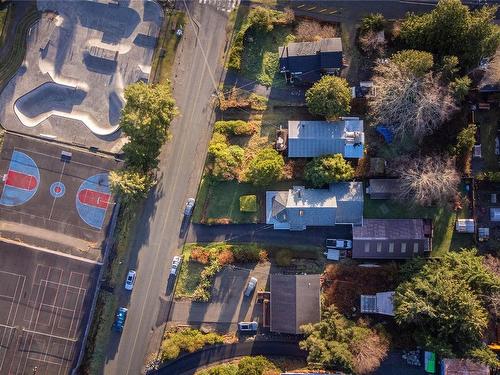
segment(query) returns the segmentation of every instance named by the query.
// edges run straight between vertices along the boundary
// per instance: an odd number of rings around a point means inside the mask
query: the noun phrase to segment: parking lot
[[[104,238],[105,231],[114,203],[108,183],[108,174],[110,170],[117,169],[120,163],[113,159],[39,140],[30,139],[10,134],[6,134],[0,160],[0,174],[4,177],[1,182],[0,211],[2,220],[43,228],[55,232],[97,243]]]
[[[266,263],[257,265],[253,268],[234,267],[230,266],[224,268],[215,278],[214,285],[212,289],[212,297],[209,303],[202,303],[187,301],[176,301],[172,310],[171,322],[177,324],[191,324],[195,325],[203,323],[212,325],[220,331],[225,331],[234,330],[239,321],[260,321],[261,310],[255,304],[257,290],[265,289],[268,280],[271,267],[270,263]],[[250,297],[245,297],[243,294],[250,277],[256,277],[258,281],[255,291]]]
[[[80,348],[83,331],[89,315],[89,309],[100,265],[94,262],[49,252],[35,250],[12,243],[0,242],[0,327],[0,374],[68,374],[75,365]]]

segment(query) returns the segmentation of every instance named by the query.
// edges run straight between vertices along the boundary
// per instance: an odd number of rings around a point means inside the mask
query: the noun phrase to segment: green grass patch
[[[257,212],[257,197],[254,195],[243,195],[245,196],[240,196],[240,211],[243,212]]]
[[[488,111],[482,111],[476,112],[477,120],[480,126],[481,149],[484,160],[486,170],[491,171],[498,171],[498,157],[495,153],[495,140],[497,136],[497,126],[500,116],[500,109],[496,108],[493,108]]]
[[[196,262],[190,261],[191,249],[197,245],[190,244],[185,246],[182,254],[183,260],[181,268],[179,272],[175,293],[176,298],[191,298],[199,283],[200,282],[201,274],[204,268],[203,264]]]
[[[465,205],[461,211],[456,212],[452,211],[450,207],[442,206],[424,207],[411,205],[406,203],[389,200],[374,200],[365,195],[364,204],[364,218],[408,219],[412,218],[421,219],[433,219],[433,247],[432,256],[438,256],[450,250],[457,250],[463,247],[469,247],[473,244],[471,235],[456,233],[454,229],[455,223],[457,218],[465,218],[468,211],[468,205]]]
[[[255,80],[261,84],[266,86],[279,85],[284,85],[284,77],[278,72],[279,64],[279,60],[278,47],[282,46],[294,40],[293,28],[287,25],[285,26],[277,26],[270,32],[264,30],[259,28],[250,28],[247,33],[247,40],[242,55],[241,73],[249,79]]]
[[[212,180],[207,198],[208,200],[205,215],[206,222],[208,223],[226,220],[232,223],[257,223],[259,218],[259,208],[254,212],[244,212],[240,211],[240,196],[245,195],[259,195],[260,190],[252,184],[242,183],[235,181],[216,181]]]
[[[157,47],[154,54],[152,67],[151,71],[154,73],[155,81],[162,83],[172,79],[172,68],[174,65],[176,51],[182,37],[177,36],[174,30],[182,26],[183,30],[186,22],[186,16],[184,12],[174,10],[166,14],[166,21],[165,21],[159,36]]]

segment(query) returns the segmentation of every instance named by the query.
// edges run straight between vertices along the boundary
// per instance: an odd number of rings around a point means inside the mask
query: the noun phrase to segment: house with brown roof
[[[300,326],[310,323],[316,323],[320,321],[320,275],[292,275],[272,274],[270,277],[270,332],[290,334],[301,334]]]
[[[441,362],[441,375],[490,375],[490,370],[488,366],[478,363],[472,361],[467,359],[443,359]]]
[[[421,257],[429,255],[432,248],[432,221],[429,219],[363,219],[363,226],[353,227],[353,240],[352,259],[406,259],[416,257]]]

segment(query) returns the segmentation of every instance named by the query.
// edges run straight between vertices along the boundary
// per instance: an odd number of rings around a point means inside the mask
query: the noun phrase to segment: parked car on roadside
[[[128,273],[125,283],[125,289],[131,291],[133,288],[135,283],[136,277],[136,271],[134,270],[130,270]]]
[[[244,293],[245,296],[248,297],[251,295],[255,288],[258,280],[254,277],[251,277],[248,283]]]
[[[173,261],[172,259],[172,264],[170,272],[170,275],[176,275],[177,273],[177,271],[181,262],[181,257],[179,256],[174,256]]]
[[[128,309],[124,307],[120,307],[117,311],[113,325],[114,330],[118,332],[122,332],[126,320]]]
[[[254,321],[255,322],[239,322],[238,325],[238,330],[242,332],[256,332],[258,328],[258,323]]]
[[[351,240],[341,239],[326,239],[325,243],[327,250],[328,248],[337,249],[351,249],[352,247],[352,242]]]
[[[186,203],[184,210],[184,216],[189,217],[192,215],[195,203],[195,199],[193,198],[189,198]]]

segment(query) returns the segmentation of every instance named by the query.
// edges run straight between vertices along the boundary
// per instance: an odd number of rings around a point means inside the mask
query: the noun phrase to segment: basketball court
[[[82,336],[89,316],[89,310],[100,267],[99,263],[46,251],[41,251],[6,242],[0,242],[0,374],[69,374],[76,363],[81,345]]]
[[[118,169],[121,163],[110,157],[101,156],[90,152],[82,151],[46,141],[26,138],[8,133],[5,138],[0,161],[0,175],[2,179],[0,183],[0,216],[5,220],[39,227],[93,242],[103,239],[114,203],[108,181],[109,171]]]

